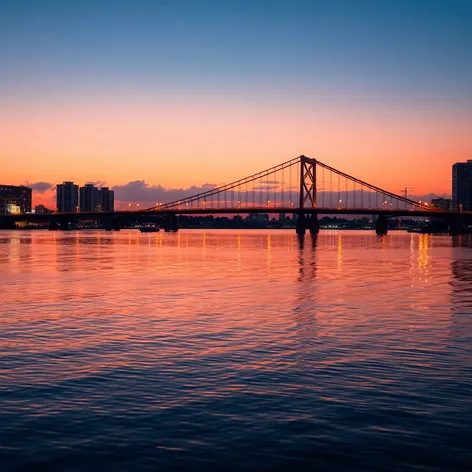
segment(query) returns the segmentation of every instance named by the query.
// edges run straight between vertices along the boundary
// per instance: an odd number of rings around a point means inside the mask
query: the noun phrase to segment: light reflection
[[[267,255],[267,268],[268,274],[270,274],[271,268],[271,252],[272,246],[271,237],[271,233],[269,233],[268,232],[266,241]]]
[[[418,261],[417,259],[418,268],[425,271],[429,268],[430,263],[429,250],[429,234],[420,234],[418,241]]]
[[[241,235],[238,231],[237,238],[237,263],[238,271],[242,270],[241,269],[241,256],[242,258],[241,249]]]
[[[343,237],[341,233],[337,233],[337,259],[338,269],[342,270],[343,262]]]
[[[316,252],[318,241],[317,236],[311,236],[310,244],[306,244],[306,238],[299,238],[300,243],[298,253],[298,262],[297,293],[293,308],[293,317],[295,322],[297,333],[296,345],[299,352],[309,352],[313,343],[317,336],[316,315],[317,304],[316,301],[316,266],[317,268]]]

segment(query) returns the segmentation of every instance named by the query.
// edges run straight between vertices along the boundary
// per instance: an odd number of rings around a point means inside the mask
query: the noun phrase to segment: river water
[[[370,232],[322,232],[315,240],[308,234],[302,242],[293,231],[188,231],[146,234],[129,229],[118,233],[25,231],[0,232],[0,470],[92,471],[195,470],[471,470],[472,466],[472,239],[468,236],[454,238],[393,232],[380,239]]]

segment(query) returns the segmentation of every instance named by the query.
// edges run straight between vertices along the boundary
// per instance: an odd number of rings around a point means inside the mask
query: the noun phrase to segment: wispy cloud
[[[191,195],[210,190],[216,187],[214,184],[205,184],[201,186],[192,186],[187,188],[175,189],[171,189],[165,188],[160,185],[152,185],[148,184],[143,180],[136,180],[123,185],[117,185],[112,188],[115,192],[115,199],[120,201],[135,202],[146,202],[153,205],[158,202],[167,202],[182,199]]]
[[[36,192],[40,193],[44,193],[54,187],[54,184],[53,184],[46,182],[40,181],[38,182],[30,183],[26,183],[26,185]]]

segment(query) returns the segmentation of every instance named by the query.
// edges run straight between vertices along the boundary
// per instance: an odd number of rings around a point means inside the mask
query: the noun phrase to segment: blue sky
[[[472,157],[472,0],[263,0],[133,0],[92,1],[0,0],[0,136],[0,159],[9,182],[104,181],[113,186],[144,180],[151,185],[190,187],[233,180],[301,154],[310,155],[375,184],[398,188],[408,185],[428,192],[450,192],[450,164]],[[21,160],[27,173],[16,165]],[[184,175],[179,166],[189,169]]]
[[[472,95],[472,2],[461,0],[368,1],[364,0],[296,1],[211,1],[207,0],[139,1],[43,1],[1,0],[0,5],[0,45],[2,89],[9,88],[11,93],[53,89],[57,93],[81,90],[109,91],[143,87],[146,91],[159,93],[163,88],[168,91],[192,88],[196,92],[216,89],[225,92],[283,92],[297,98],[298,93],[314,93],[318,90],[346,93],[373,94],[377,93],[431,95],[440,93],[465,99]]]

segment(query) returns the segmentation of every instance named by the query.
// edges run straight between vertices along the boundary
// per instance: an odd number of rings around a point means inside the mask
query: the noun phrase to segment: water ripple
[[[176,234],[141,234],[135,231],[58,233],[40,232],[0,232],[0,266],[4,296],[0,311],[0,462],[4,471],[15,470],[227,470],[469,470],[472,466],[472,245],[470,237],[451,238],[393,232],[384,239],[367,232],[327,232],[300,240],[290,231],[248,231],[240,232],[222,231],[189,231]]]

